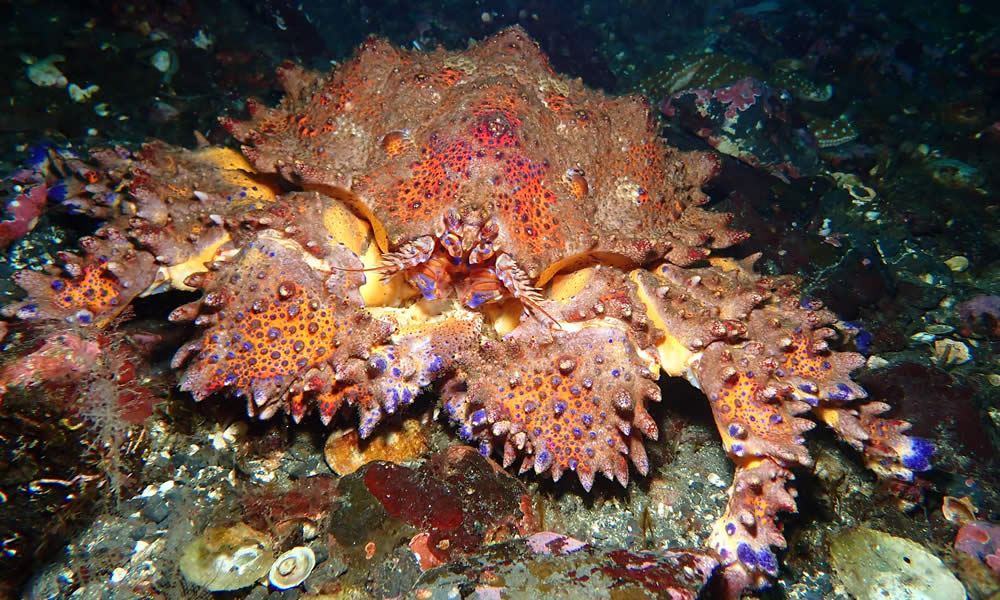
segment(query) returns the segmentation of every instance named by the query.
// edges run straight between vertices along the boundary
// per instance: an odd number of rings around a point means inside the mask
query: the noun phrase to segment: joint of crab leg
[[[450,257],[455,261],[460,261],[463,253],[463,244],[460,236],[452,232],[444,234],[440,239],[440,243]]]
[[[481,241],[469,252],[467,262],[471,265],[476,265],[488,259],[494,255],[494,248],[491,242]]]
[[[451,277],[448,269],[447,260],[439,256],[435,256],[414,268],[412,273],[408,274],[407,278],[411,284],[419,290],[425,299],[434,300],[445,296]]]
[[[464,294],[462,300],[463,304],[469,308],[474,310],[485,304],[499,299],[503,297],[505,289],[492,270],[483,269],[471,272],[468,278],[471,282]]]

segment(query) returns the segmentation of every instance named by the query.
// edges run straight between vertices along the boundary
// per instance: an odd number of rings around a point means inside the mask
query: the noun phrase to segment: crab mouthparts
[[[508,254],[498,251],[495,241],[499,232],[499,225],[492,219],[483,224],[466,222],[452,209],[443,218],[443,232],[437,236],[423,236],[406,243],[397,250],[383,255],[379,270],[385,280],[398,273],[403,273],[406,279],[428,301],[438,300],[454,294],[465,307],[476,310],[487,304],[513,297],[531,311],[539,313],[554,325],[557,321],[541,308],[542,296],[539,289],[533,286],[529,277]]]

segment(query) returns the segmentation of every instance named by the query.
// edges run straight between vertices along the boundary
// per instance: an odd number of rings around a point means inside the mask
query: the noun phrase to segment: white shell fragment
[[[85,88],[82,88],[78,85],[74,83],[70,83],[67,89],[68,94],[74,102],[81,103],[89,101],[93,95],[101,89],[98,85],[91,85]]]
[[[316,563],[315,553],[308,547],[302,545],[291,549],[280,555],[273,563],[268,574],[268,579],[272,587],[283,590],[292,588],[301,584],[311,573]]]
[[[154,68],[163,73],[166,73],[172,67],[172,58],[169,52],[165,50],[160,50],[152,55],[150,62]]]
[[[58,55],[52,55],[40,60],[36,60],[32,57],[26,56],[22,56],[22,60],[30,64],[26,70],[26,75],[33,84],[40,87],[56,87],[63,88],[67,86],[69,82],[62,72],[55,65],[56,62],[65,62],[65,56],[56,54]]]

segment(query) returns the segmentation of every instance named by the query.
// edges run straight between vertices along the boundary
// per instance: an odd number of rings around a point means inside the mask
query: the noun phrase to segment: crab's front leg
[[[382,274],[385,280],[400,272],[405,272],[426,263],[431,257],[436,246],[436,239],[432,236],[423,236],[404,244],[396,251],[386,253],[382,256],[380,265],[374,269]]]
[[[543,315],[552,323],[557,323],[556,319],[547,313],[541,306],[543,299],[540,290],[532,285],[528,276],[507,253],[499,253],[495,262],[495,275],[506,291],[523,304],[533,310]]]

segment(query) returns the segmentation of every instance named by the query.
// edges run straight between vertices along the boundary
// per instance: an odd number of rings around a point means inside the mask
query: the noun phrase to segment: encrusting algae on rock
[[[274,109],[250,101],[250,121],[222,120],[243,148],[183,150],[156,141],[137,151],[95,150],[91,162],[61,157],[58,171],[67,206],[106,220],[77,256],[66,254],[64,272],[18,274],[30,297],[7,312],[24,319],[68,319],[104,327],[136,297],[172,288],[202,290],[202,299],[173,310],[171,321],[194,321],[200,332],[177,352],[172,365],[184,371],[181,387],[200,400],[214,393],[245,398],[250,414],[264,419],[285,411],[297,421],[314,412],[327,424],[342,412],[359,412],[359,436],[368,438],[387,416],[404,410],[425,390],[434,389],[460,436],[509,465],[557,479],[570,470],[589,491],[598,473],[627,484],[630,461],[641,476],[650,470],[643,443],[660,435],[647,407],[660,399],[660,375],[685,376],[708,397],[726,451],[737,466],[726,512],[712,530],[709,559],[720,561],[729,595],[766,584],[779,568],[773,549],[785,546],[777,513],[795,510],[791,468],[811,462],[802,437],[817,417],[865,455],[867,464],[881,474],[905,479],[929,467],[930,443],[904,435],[909,424],[880,417],[888,405],[864,402],[865,392],[848,377],[863,358],[831,349],[834,315],[799,296],[793,278],[756,275],[752,258],[739,262],[711,256],[747,237],[727,227],[733,216],[705,210],[702,186],[719,168],[713,156],[669,148],[658,136],[653,108],[640,96],[610,97],[554,72],[534,42],[516,26],[461,52],[409,52],[372,38],[343,66],[324,76],[287,63],[277,73],[287,95]]]

